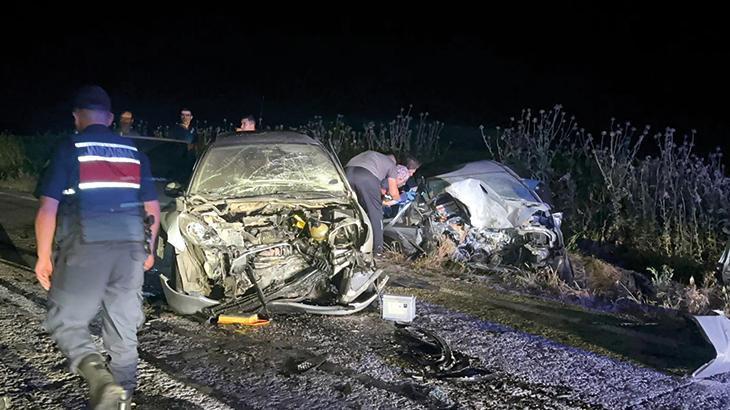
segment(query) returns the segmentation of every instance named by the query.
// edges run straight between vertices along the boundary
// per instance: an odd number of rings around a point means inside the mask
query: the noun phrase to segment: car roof
[[[495,161],[486,160],[472,162],[459,164],[451,169],[450,172],[444,172],[434,176],[442,178],[455,177],[467,177],[492,173],[506,173],[514,176],[506,166]]]
[[[291,131],[256,131],[252,132],[231,132],[218,135],[215,142],[211,146],[211,148],[219,147],[245,145],[252,144],[294,144],[321,145],[318,141],[302,133]]]

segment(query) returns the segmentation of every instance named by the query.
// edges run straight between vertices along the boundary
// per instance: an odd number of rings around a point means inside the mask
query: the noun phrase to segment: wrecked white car
[[[405,253],[412,255],[430,252],[444,239],[454,244],[452,259],[478,268],[519,267],[529,266],[534,268],[553,267],[564,280],[572,281],[572,269],[565,250],[561,229],[562,213],[552,213],[551,209],[526,182],[505,165],[492,161],[483,160],[460,165],[449,171],[426,177],[422,177],[414,200],[401,205],[395,216],[384,221],[384,235],[387,241],[398,244]]]
[[[372,303],[387,280],[380,270],[376,270],[372,258],[372,240],[368,221],[345,177],[340,163],[320,143],[303,134],[282,131],[223,135],[207,148],[195,166],[187,189],[173,182],[167,186],[168,195],[177,196],[174,204],[163,214],[161,238],[171,263],[170,274],[160,276],[168,304],[178,313],[191,314],[203,310],[215,313],[230,311],[246,312],[262,308],[277,311],[300,311],[318,314],[344,315],[358,312]]]

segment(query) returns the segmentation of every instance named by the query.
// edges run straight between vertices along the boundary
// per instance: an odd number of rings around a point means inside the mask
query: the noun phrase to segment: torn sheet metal
[[[452,184],[444,190],[465,205],[469,210],[469,217],[471,225],[476,228],[484,228],[501,229],[512,228],[513,224],[508,220],[508,213],[504,206],[486,193],[480,181],[475,179],[467,179]]]
[[[168,282],[168,278],[163,275],[160,275],[161,282],[166,300],[171,307],[177,312],[181,314],[192,314],[202,309],[214,306],[219,304],[219,302],[205,297],[201,295],[191,295],[184,293],[178,292],[171,288]]]

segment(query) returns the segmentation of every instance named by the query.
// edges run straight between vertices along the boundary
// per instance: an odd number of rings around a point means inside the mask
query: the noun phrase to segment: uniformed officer
[[[35,223],[38,259],[35,270],[38,281],[48,291],[48,314],[45,326],[60,349],[67,357],[72,371],[84,377],[89,385],[90,403],[94,409],[118,408],[121,403],[129,403],[135,386],[138,357],[137,346],[137,329],[144,321],[141,292],[144,270],[151,268],[154,262],[154,244],[159,225],[160,209],[146,156],[138,151],[130,139],[119,136],[109,129],[113,120],[110,97],[100,86],[87,86],[80,89],[74,100],[73,113],[77,133],[58,147],[40,186],[40,204]],[[89,325],[98,312],[101,307],[103,346],[110,359],[109,364],[98,351],[91,337]],[[151,235],[145,236],[144,215],[152,215]],[[149,254],[145,246],[146,236],[150,239]],[[52,259],[54,236],[57,247]]]

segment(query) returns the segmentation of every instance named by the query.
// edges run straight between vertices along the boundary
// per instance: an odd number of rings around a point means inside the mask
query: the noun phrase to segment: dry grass
[[[17,176],[12,178],[4,179],[0,179],[0,189],[4,189],[22,192],[34,192],[37,182],[37,177],[25,173],[21,173]]]
[[[384,249],[383,256],[391,262],[395,264],[401,265],[405,264],[409,261],[407,256],[404,252],[403,254],[400,244],[396,242],[391,245],[385,244]]]
[[[440,241],[434,251],[423,256],[414,261],[413,266],[418,269],[439,269],[444,268],[446,264],[452,260],[452,256],[456,251],[456,245],[451,240],[445,239]]]
[[[640,305],[652,305],[670,309],[685,311],[691,314],[704,314],[715,308],[724,310],[730,315],[730,290],[719,287],[714,276],[710,273],[704,275],[704,279],[701,286],[697,285],[693,277],[686,286],[674,280],[674,271],[665,265],[661,270],[649,269],[652,274],[651,285],[655,291],[653,296],[642,293],[634,278],[637,273],[620,268],[593,257],[576,254],[571,254],[576,280],[570,284],[564,282],[555,270],[550,268],[534,269],[512,269],[495,273],[494,277],[507,287],[535,294],[547,295],[568,301],[599,299],[611,304],[625,299]],[[456,250],[455,244],[449,240],[444,240],[430,253],[412,261],[396,246],[386,250],[385,255],[391,262],[407,269],[432,272],[443,275],[461,274],[470,270],[466,265],[453,262],[452,256]]]
[[[511,166],[520,174],[544,181],[550,187],[556,207],[566,214],[564,229],[569,244],[581,239],[628,248],[626,263],[638,270],[669,264],[677,268],[676,280],[688,281],[690,275],[698,275],[713,265],[723,248],[728,236],[722,232],[723,225],[730,223],[726,205],[730,199],[730,179],[726,176],[722,152],[695,153],[695,130],[683,135],[670,127],[655,133],[649,126],[636,127],[629,123],[611,119],[606,129],[593,133],[578,127],[575,119],[557,106],[550,110],[531,111],[527,109],[511,119],[508,127],[489,132],[482,129],[482,139],[492,157]],[[645,151],[652,152],[651,156],[639,155]]]
[[[695,284],[694,277],[691,277],[689,286],[685,287],[684,292],[684,298],[687,311],[692,314],[697,314],[706,313],[709,309],[710,304],[709,295],[713,288],[698,288]]]
[[[593,257],[582,257],[584,263],[585,271],[585,286],[600,295],[614,295],[619,293],[620,285],[624,278],[624,274],[613,266],[605,262]]]
[[[424,163],[438,158],[441,153],[441,133],[444,127],[444,123],[431,119],[429,113],[421,113],[414,117],[411,105],[408,109],[402,108],[399,114],[392,120],[386,123],[380,122],[364,122],[362,130],[357,129],[347,123],[343,115],[338,115],[332,120],[326,120],[319,115],[305,124],[292,128],[316,138],[333,149],[343,163],[362,151],[369,150],[392,153],[402,157],[408,154],[414,155]]]
[[[565,284],[560,279],[556,272],[552,269],[546,268],[548,269],[525,270],[519,271],[519,273],[515,275],[510,275],[513,279],[516,285],[520,287],[532,290],[546,290],[559,291]]]

